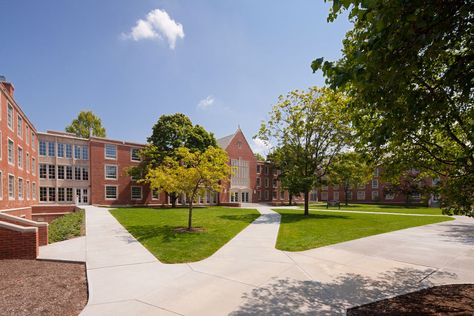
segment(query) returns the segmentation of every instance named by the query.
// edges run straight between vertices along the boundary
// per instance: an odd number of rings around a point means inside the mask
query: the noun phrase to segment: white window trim
[[[118,180],[118,165],[112,164],[105,164],[104,167],[104,179],[107,180]],[[107,166],[112,166],[116,168],[116,177],[114,178],[108,178],[107,175]]]
[[[118,146],[114,144],[104,144],[104,159],[111,160],[117,160],[118,152]],[[106,151],[107,145],[114,146],[115,146],[116,150],[115,151],[115,157],[111,158],[113,157],[107,157],[107,149]]]
[[[143,187],[139,186],[131,186],[130,192],[131,196],[131,200],[142,200],[143,198]],[[133,188],[140,188],[140,198],[133,198]]]
[[[138,160],[134,160],[133,157],[133,150],[137,150],[140,151],[140,148],[130,148],[130,161],[133,162],[141,162],[141,160],[139,156]]]
[[[8,185],[7,189],[8,197],[9,200],[16,200],[15,195],[15,178],[14,174],[10,174],[9,172],[8,176],[7,185]],[[13,178],[13,191],[12,193],[13,197],[10,196],[10,192],[9,190],[10,186],[9,179],[10,181],[10,176],[14,177]]]
[[[24,169],[23,165],[24,166],[23,148],[19,145],[17,146],[17,161],[18,169],[22,170]],[[20,156],[20,155],[18,151],[19,151],[18,149],[21,149],[22,155]],[[20,157],[21,157],[21,167],[19,162],[20,158]]]
[[[15,166],[15,145],[14,141],[10,138],[8,136],[7,145],[7,160],[9,165]],[[10,162],[8,155],[9,147],[8,149],[9,141],[11,141],[13,145],[13,147],[12,154],[13,152],[12,162]]]
[[[37,169],[36,163],[36,159],[35,157],[31,157],[31,167],[30,165],[32,175],[36,175],[36,167]]]
[[[17,191],[18,200],[22,201],[23,199],[24,201],[24,184],[25,184],[23,179],[22,177],[18,177],[17,186],[18,186]],[[20,185],[20,181],[22,184],[22,189],[21,191],[19,187]],[[20,198],[20,192],[22,196]]]
[[[30,153],[27,151],[25,154],[25,169],[27,173],[30,173],[31,165],[31,160]]]
[[[31,191],[32,200],[36,200],[37,195],[36,186],[37,188],[36,182],[32,182],[32,186]]]
[[[118,198],[118,185],[104,185],[104,196],[105,200],[117,200]],[[107,187],[115,187],[116,189],[116,197],[114,198],[108,198],[107,195]]]
[[[357,195],[356,193],[357,197],[356,195],[357,200],[365,200],[366,198],[366,192],[364,191],[359,191],[361,190],[357,191]],[[363,195],[363,198],[359,198],[359,192],[360,193],[361,193],[360,195]]]
[[[158,191],[158,196],[157,198],[153,197],[153,191],[154,191],[152,188],[151,192],[151,196],[152,200],[156,201],[160,200],[160,191],[158,190],[156,188],[156,191]]]
[[[371,182],[372,186],[372,189],[378,189],[379,185],[379,183],[378,179],[372,179],[372,184]],[[375,184],[374,186],[374,182],[375,180]]]
[[[7,103],[7,126],[13,133],[14,131],[14,123],[15,123],[14,121],[15,111],[13,106],[8,102]],[[8,112],[9,108],[12,108],[12,123],[10,128],[10,125],[8,123]]]
[[[22,117],[20,116],[22,115],[17,114],[17,133],[18,139],[19,137],[22,141],[23,139],[23,127],[24,121]],[[18,129],[19,125],[18,123],[21,119],[21,129]]]

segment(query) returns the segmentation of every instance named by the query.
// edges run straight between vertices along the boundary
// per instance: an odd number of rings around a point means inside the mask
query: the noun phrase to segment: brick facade
[[[39,240],[36,227],[24,227],[3,222],[0,221],[0,259],[37,259],[39,248]]]

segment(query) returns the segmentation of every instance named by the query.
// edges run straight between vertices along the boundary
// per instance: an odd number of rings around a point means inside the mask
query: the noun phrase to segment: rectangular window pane
[[[34,158],[32,158],[32,163],[31,168],[33,176],[34,175],[36,174],[36,159]]]
[[[73,200],[73,189],[71,188],[66,188],[66,201],[68,202],[72,202]]]
[[[57,144],[58,148],[58,151],[57,156],[63,158],[64,156],[64,145],[63,143],[59,143]]]
[[[40,201],[45,202],[47,202],[47,188],[45,187],[40,187]]]
[[[10,164],[14,164],[14,145],[13,141],[9,139],[8,142],[8,161]]]
[[[66,158],[72,158],[72,145],[70,144],[66,144]]]
[[[77,159],[81,159],[81,147],[77,145],[75,145],[74,148],[74,158]]]
[[[19,178],[18,181],[18,197],[21,201],[23,198],[23,193],[24,189],[23,184],[23,179]]]
[[[15,185],[14,180],[15,180],[13,175],[9,175],[8,180],[8,187],[9,197],[10,199],[14,199],[15,197]]]
[[[40,141],[39,144],[39,155],[44,156],[46,156],[46,142],[44,141]]]
[[[66,166],[66,179],[71,180],[72,180],[72,166]]]
[[[115,186],[107,186],[105,187],[106,195],[106,199],[116,199],[117,197],[117,187]]]
[[[132,186],[131,189],[131,198],[134,199],[141,199],[142,197],[142,187],[136,186]]]
[[[39,174],[40,178],[45,179],[47,178],[47,165],[43,164],[39,164]]]
[[[18,137],[23,138],[23,120],[19,115],[17,118],[17,133]]]
[[[152,199],[157,200],[159,199],[159,190],[155,189],[153,189],[152,192]]]
[[[89,176],[88,168],[84,167],[82,169],[82,180],[86,181],[89,180],[88,174]]]
[[[117,179],[117,166],[113,165],[106,165],[105,168],[105,178],[108,179]]]
[[[55,202],[56,200],[56,188],[52,187],[49,187],[48,190],[48,201],[51,202]]]
[[[58,188],[58,202],[64,202],[65,200],[65,188]]]
[[[56,177],[56,170],[55,165],[48,165],[48,173],[49,179],[55,179]]]
[[[75,167],[75,180],[81,180],[81,168],[79,167]]]
[[[64,179],[65,175],[65,173],[64,166],[60,165],[58,165],[58,179]]]
[[[89,150],[88,146],[83,146],[82,151],[83,160],[89,160]]]
[[[18,166],[21,170],[23,167],[23,149],[20,147],[18,147]]]
[[[36,193],[37,195],[36,190],[36,183],[32,183],[32,196],[33,200],[36,200]]]
[[[54,157],[55,155],[55,142],[48,142],[48,156],[50,157]]]
[[[105,158],[110,159],[116,159],[117,157],[117,145],[105,144]]]
[[[13,130],[13,108],[9,102],[8,104],[7,121],[8,127]]]
[[[139,149],[137,148],[132,148],[131,151],[131,160],[134,161],[139,161],[141,160],[139,154]]]

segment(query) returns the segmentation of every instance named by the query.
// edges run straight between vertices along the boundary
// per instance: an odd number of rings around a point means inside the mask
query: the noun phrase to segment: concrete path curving
[[[474,282],[474,275],[471,268],[474,264],[474,220],[466,218],[458,218],[453,221],[396,231],[302,252],[283,252],[274,248],[281,216],[265,206],[255,205],[261,216],[209,258],[195,263],[170,265],[161,263],[130,235],[106,209],[90,206],[86,207],[87,231],[85,242],[87,269],[89,288],[89,301],[81,315],[314,315],[343,315],[346,308],[437,284]]]

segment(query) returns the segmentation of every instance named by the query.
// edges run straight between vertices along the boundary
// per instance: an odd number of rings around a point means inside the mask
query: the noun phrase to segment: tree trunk
[[[192,219],[193,203],[191,198],[191,201],[189,203],[188,222],[188,230],[191,230],[192,228]]]
[[[293,194],[289,192],[289,206],[293,205],[292,204]]]
[[[348,206],[348,190],[345,190],[345,206]]]
[[[171,203],[171,207],[174,208],[176,208],[177,196],[175,193],[168,193],[168,195],[170,199]]]
[[[304,215],[307,216],[309,215],[309,191],[305,191],[304,194]]]

